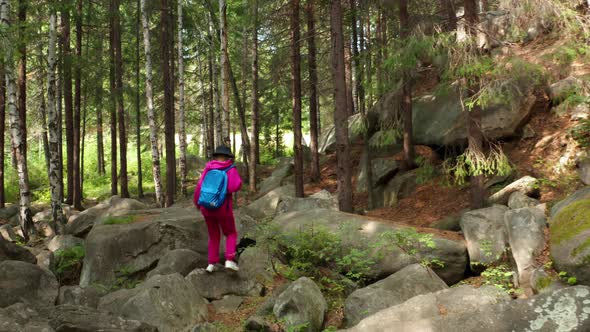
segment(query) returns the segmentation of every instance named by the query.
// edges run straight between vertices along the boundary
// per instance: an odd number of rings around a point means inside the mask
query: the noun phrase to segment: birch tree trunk
[[[28,1],[24,0],[18,0],[18,34],[19,38],[18,45],[18,52],[19,58],[17,82],[17,93],[18,103],[19,121],[22,125],[23,145],[23,152],[25,160],[27,156],[27,130],[26,126],[27,122],[27,77],[26,73],[27,67],[27,17]]]
[[[5,126],[6,118],[5,120],[6,110],[6,86],[4,66],[4,59],[0,57],[0,208],[5,208],[5,193],[4,178],[5,170],[4,163],[5,159],[4,155],[5,147]]]
[[[352,185],[351,181],[352,175],[350,163],[350,150],[348,136],[348,116],[347,112],[345,71],[344,54],[344,41],[342,23],[342,12],[340,0],[331,0],[331,12],[330,16],[332,56],[332,74],[334,82],[334,93],[335,107],[334,118],[336,139],[338,191],[339,205],[340,210],[346,212],[353,212],[352,199]]]
[[[160,157],[158,141],[158,128],[155,117],[153,97],[152,70],[152,62],[149,23],[146,10],[146,0],[141,0],[141,14],[143,29],[143,33],[145,60],[146,84],[146,102],[147,106],[148,122],[150,129],[150,140],[152,159],[152,170],[156,195],[156,200],[159,206],[163,206],[164,202],[162,190],[160,163]]]
[[[25,153],[24,134],[23,130],[24,126],[21,122],[17,105],[17,89],[14,64],[15,58],[14,50],[12,49],[13,41],[9,40],[10,33],[6,31],[2,38],[2,47],[4,55],[5,75],[7,89],[9,122],[12,146],[15,152],[19,182],[19,217],[20,225],[25,241],[29,241],[29,235],[34,232],[34,228],[30,206],[31,195],[29,185],[28,171]],[[10,4],[10,0],[0,0],[0,25],[4,31],[10,28],[9,18]]]
[[[186,163],[187,155],[186,151],[187,149],[186,126],[185,121],[185,97],[184,92],[185,88],[184,79],[183,43],[182,39],[183,19],[182,0],[178,0],[177,10],[178,14],[177,20],[178,28],[177,26],[178,34],[178,57],[179,103],[179,121],[180,147],[180,158],[179,162],[181,179],[181,191],[183,195],[187,196],[187,167]]]
[[[222,139],[225,140],[229,138],[230,134],[230,95],[228,59],[228,48],[227,25],[227,20],[226,15],[227,7],[226,0],[219,0],[220,20],[220,26],[221,54],[220,60],[221,70],[221,82],[222,86],[221,93],[221,117]]]
[[[45,97],[46,86],[45,75],[48,75],[44,69],[40,69],[38,78],[41,85],[40,100],[41,98],[38,115],[41,126],[41,135],[43,146],[43,150],[45,159],[46,167],[49,173],[50,160],[49,151],[48,133],[47,128],[47,105]],[[38,51],[38,59],[40,64],[44,64],[42,44],[39,44]],[[39,31],[40,36],[41,35],[42,31]]]

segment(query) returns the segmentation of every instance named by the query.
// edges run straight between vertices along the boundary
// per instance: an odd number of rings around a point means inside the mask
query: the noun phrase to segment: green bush
[[[132,216],[121,216],[119,217],[109,217],[102,223],[105,225],[114,225],[129,224],[135,221],[135,218]]]
[[[61,284],[77,284],[85,255],[85,248],[80,245],[68,249],[58,250],[55,254],[56,261],[55,268],[55,273],[57,278]]]

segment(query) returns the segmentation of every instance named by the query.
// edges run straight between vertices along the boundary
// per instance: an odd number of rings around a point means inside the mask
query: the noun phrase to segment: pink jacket
[[[227,172],[228,178],[228,183],[227,188],[228,194],[223,205],[218,209],[212,210],[199,206],[198,203],[202,183],[208,171],[214,169],[224,169],[230,167],[234,161],[228,160],[224,162],[213,160],[208,162],[203,171],[194,193],[193,202],[201,211],[204,216],[224,216],[233,215],[233,203],[232,194],[240,190],[242,184],[242,180],[236,168],[234,167]]]

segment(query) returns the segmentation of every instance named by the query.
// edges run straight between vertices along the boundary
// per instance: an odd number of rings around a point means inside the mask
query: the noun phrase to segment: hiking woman
[[[234,157],[229,148],[224,146],[218,146],[213,155],[213,160],[207,163],[203,171],[195,191],[193,200],[195,205],[199,208],[205,219],[207,225],[209,237],[208,248],[208,264],[206,271],[210,273],[215,271],[219,262],[219,251],[221,232],[226,236],[225,267],[230,270],[237,271],[239,270],[238,266],[235,261],[237,241],[237,234],[233,212],[232,194],[240,190],[242,183],[239,173],[233,164]]]

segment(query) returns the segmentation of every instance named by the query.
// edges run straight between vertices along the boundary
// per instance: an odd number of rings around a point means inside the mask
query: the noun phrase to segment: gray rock
[[[465,209],[458,213],[448,216],[432,224],[430,227],[437,229],[457,232],[461,230],[460,222],[463,214],[471,210]]]
[[[61,305],[54,310],[50,319],[50,325],[57,332],[69,332],[73,331],[80,332],[93,332],[98,331],[121,332],[158,332],[157,328],[145,322],[131,319],[127,319],[101,311],[83,306]]]
[[[520,208],[522,209],[511,210],[506,212],[504,217],[510,246],[512,254],[517,266],[520,287],[528,288],[532,287],[529,283],[531,274],[535,267],[535,257],[539,255],[545,247],[545,235],[544,231],[547,225],[545,216],[543,212],[536,208]]]
[[[263,291],[263,287],[259,282],[251,278],[245,271],[233,272],[222,269],[213,273],[209,273],[202,269],[196,269],[189,274],[186,278],[192,285],[196,292],[206,299],[213,300],[218,300],[227,295],[246,296],[260,296]]]
[[[510,302],[510,297],[504,292],[493,286],[483,286],[477,289],[466,285],[417,296],[410,299],[401,304],[382,310],[364,319],[360,323],[346,331],[354,332],[371,331],[476,331],[475,329],[467,330],[459,328],[453,329],[441,329],[436,326],[427,327],[420,322],[448,318],[449,315],[470,314],[475,310],[489,304]]]
[[[191,271],[200,266],[207,266],[207,257],[188,249],[177,249],[168,252],[164,255],[160,259],[156,268],[148,273],[147,276],[149,278],[155,275],[162,275],[178,273],[184,276],[188,275]]]
[[[507,237],[504,219],[504,215],[509,208],[501,205],[494,205],[494,206],[482,209],[474,210],[463,214],[460,225],[465,238],[466,242],[472,269],[479,269],[481,264],[488,265],[499,260],[505,252],[507,248]]]
[[[579,158],[576,162],[576,168],[580,179],[585,185],[589,185],[590,183],[590,158]]]
[[[207,309],[207,304],[194,287],[179,274],[171,274],[169,275],[156,275],[133,289],[120,290],[105,296],[99,301],[99,309],[127,318],[145,322],[156,327],[162,332],[169,332],[182,331],[206,320],[208,316]]]
[[[374,187],[385,184],[391,180],[399,170],[399,166],[397,162],[392,158],[376,158],[371,160],[372,170],[372,186]],[[366,192],[366,188],[367,182],[366,176],[367,170],[362,166],[357,177],[356,192]]]
[[[566,207],[576,202],[581,200],[590,199],[590,186],[581,189],[577,191],[563,200],[554,205],[551,210],[551,218],[555,218],[560,211]]]
[[[247,319],[244,325],[244,331],[247,332],[271,332],[272,330],[270,324],[266,322],[264,318],[259,316],[252,316]]]
[[[564,288],[566,286],[561,283],[561,281],[556,278],[551,277],[545,270],[542,266],[533,270],[531,274],[530,280],[530,284],[532,288],[535,293],[542,293],[553,292],[558,289]]]
[[[214,324],[208,323],[201,323],[196,325],[189,331],[194,332],[218,332],[218,328]]]
[[[135,223],[119,225],[98,225],[91,230],[86,239],[86,252],[80,282],[81,286],[86,287],[96,283],[109,287],[117,284],[117,275],[123,273],[125,277],[133,279],[154,268],[159,260],[168,252],[175,249],[188,249],[204,255],[207,253],[207,235],[206,226],[202,219],[193,208],[188,209],[178,208],[170,208],[158,210],[152,210],[151,220]]]
[[[19,206],[17,204],[13,204],[9,206],[0,210],[0,218],[5,220],[9,220],[13,217],[18,214],[19,210]]]
[[[537,196],[538,194],[539,188],[537,184],[537,179],[529,176],[526,176],[510,184],[491,196],[488,200],[493,204],[507,204],[509,200],[511,194],[518,191],[525,195],[530,196]]]
[[[371,249],[371,245],[379,241],[384,233],[390,233],[400,228],[397,226],[367,219],[361,216],[323,209],[293,212],[280,215],[272,221],[286,236],[294,236],[304,227],[312,227],[324,230],[340,236],[344,247],[356,248],[362,250]],[[417,256],[424,258],[435,258],[443,262],[444,267],[435,267],[434,271],[448,284],[453,284],[463,279],[467,261],[465,243],[442,238],[434,237],[435,248],[417,247]],[[375,263],[367,277],[375,279],[382,279],[400,270],[404,267],[417,262],[417,257],[411,257],[395,246],[387,247],[389,254],[383,255],[384,248],[374,249],[374,254],[370,257]]]
[[[394,207],[398,204],[399,200],[409,196],[415,191],[416,185],[416,173],[413,171],[397,175],[386,184],[385,186],[377,188],[374,193],[375,204],[377,208],[388,207]]]
[[[98,306],[101,295],[102,295],[100,291],[95,288],[91,287],[83,288],[79,286],[62,286],[59,290],[59,294],[56,302],[58,305],[67,304],[78,306],[83,306],[92,308],[96,309]]]
[[[571,76],[559,81],[554,83],[550,85],[549,90],[549,97],[554,104],[556,105],[560,103],[573,93],[581,91],[584,85],[584,82],[576,77]]]
[[[319,153],[331,153],[335,152],[336,142],[335,131],[335,127],[332,125],[324,129],[319,139],[318,149]],[[353,115],[348,118],[348,133],[350,142],[356,142],[362,135],[362,131],[358,130],[362,127],[362,117],[360,113],[358,113]]]
[[[276,211],[279,214],[296,211],[300,211],[314,209],[322,208],[327,209],[338,210],[338,202],[336,197],[323,198],[327,195],[323,194],[320,196],[313,197],[313,195],[309,197],[304,198],[300,198],[288,196],[282,196],[279,203]]]
[[[99,224],[104,220],[109,217],[123,216],[128,214],[132,211],[147,209],[146,205],[134,199],[126,198],[121,198],[117,196],[112,196],[112,197],[91,208],[87,209],[76,216],[68,223],[67,228],[68,233],[78,237],[83,237],[91,230],[95,223]]]
[[[245,249],[239,256],[240,274],[246,278],[263,281],[272,281],[274,273],[273,275],[271,258],[268,252],[259,247],[253,246]]]
[[[579,121],[588,119],[590,116],[590,104],[586,103],[582,103],[575,106],[571,111],[571,115],[570,120],[575,121]]]
[[[287,179],[293,174],[294,170],[294,163],[292,159],[289,159],[284,162],[278,165],[271,175],[271,176],[263,180],[260,185],[259,194],[261,196],[265,195],[271,191],[282,186],[286,185],[288,181]]]
[[[222,299],[214,301],[211,303],[215,309],[216,312],[224,314],[233,312],[237,311],[244,301],[243,297],[231,295],[226,295]]]
[[[0,307],[6,307],[19,302],[25,303],[36,307],[49,306],[54,304],[58,294],[58,283],[54,275],[50,272],[30,263],[18,261],[7,261],[0,262],[0,283],[3,287],[0,287]]]
[[[16,234],[12,228],[12,226],[8,224],[0,226],[0,237],[1,237],[5,240],[11,242],[16,242],[17,238]]]
[[[22,303],[18,303],[5,308],[0,308],[0,331],[5,332],[56,332],[49,324],[48,319],[29,306]]]
[[[277,319],[285,321],[287,328],[304,326],[299,331],[321,331],[324,320],[324,316],[327,310],[327,304],[318,286],[310,279],[303,277],[294,282],[278,297],[273,309],[273,312]]]
[[[48,243],[47,247],[51,252],[55,252],[61,250],[67,250],[77,246],[81,246],[84,247],[84,240],[70,235],[57,235]]]
[[[413,264],[402,269],[389,277],[354,292],[346,299],[344,309],[344,315],[347,326],[353,326],[359,323],[363,319],[381,310],[404,302],[415,296],[449,288],[433,271],[418,264]]]
[[[510,195],[508,202],[508,207],[511,209],[517,209],[529,207],[534,207],[540,204],[539,200],[527,196],[519,191],[516,191]]]
[[[55,257],[53,253],[51,251],[47,250],[38,250],[40,251],[36,253],[37,265],[41,267],[42,268],[52,271],[54,271],[55,263]]]
[[[243,211],[257,220],[262,220],[267,218],[271,218],[275,216],[278,205],[282,198],[287,197],[293,197],[295,194],[295,189],[294,185],[287,185],[275,189],[269,192],[260,198],[256,200],[249,205],[241,209]]]

